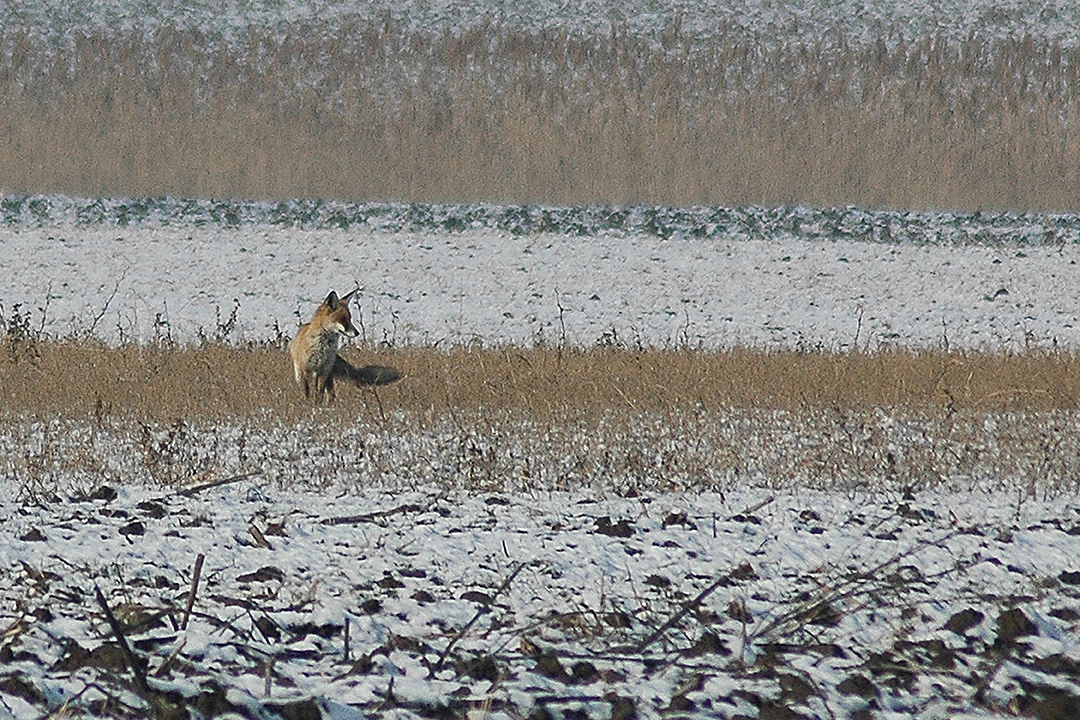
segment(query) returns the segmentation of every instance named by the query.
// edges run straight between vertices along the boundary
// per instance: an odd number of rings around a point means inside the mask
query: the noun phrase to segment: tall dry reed
[[[1076,132],[1080,50],[1030,38],[898,41],[770,46],[723,33],[707,41],[671,34],[659,45],[618,30],[599,38],[551,30],[527,32],[488,22],[454,34],[414,31],[389,21],[345,23],[330,33],[299,27],[277,34],[255,28],[232,43],[197,31],[164,27],[151,36],[102,32],[73,38],[62,48],[47,47],[24,30],[0,30],[0,190],[98,195],[138,195],[578,203],[861,205],[898,208],[1068,210],[1080,209],[1080,137]]]
[[[799,413],[829,409],[839,412],[898,409],[955,412],[1030,413],[1077,410],[1080,405],[1080,357],[1064,351],[1013,354],[894,350],[842,353],[755,350],[742,348],[720,351],[595,348],[453,348],[360,346],[342,351],[354,362],[390,364],[404,371],[404,380],[373,392],[346,386],[339,388],[339,400],[324,412],[353,418],[358,411],[394,414],[476,417],[509,414],[547,421],[567,415],[588,419],[714,413],[734,407]],[[296,419],[309,416],[312,407],[293,384],[291,363],[283,349],[262,345],[244,348],[212,343],[185,349],[132,345],[113,349],[93,341],[24,341],[13,344],[10,336],[0,347],[0,393],[8,416],[76,417],[90,414],[165,422],[181,418],[198,421],[248,421],[265,417]]]
[[[626,349],[354,347],[346,351],[353,360],[391,363],[406,372],[403,381],[374,391],[342,386],[332,407],[313,407],[293,385],[286,353],[274,347],[237,348],[213,343],[187,350],[150,346],[110,349],[93,342],[40,340],[17,329],[0,346],[0,439],[13,451],[0,457],[0,473],[43,491],[76,483],[152,481],[172,485],[257,471],[265,482],[285,485],[347,483],[437,483],[490,490],[593,487],[608,493],[678,488],[721,488],[747,481],[783,486],[793,483],[835,488],[875,484],[883,488],[953,484],[1011,488],[1022,496],[1075,489],[1080,463],[1077,400],[1080,395],[1079,358],[1069,353],[984,354],[890,351],[838,354],[733,350],[716,353],[678,350],[642,351]]]

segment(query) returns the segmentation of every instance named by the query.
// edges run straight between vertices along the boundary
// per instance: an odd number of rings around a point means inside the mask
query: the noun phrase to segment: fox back
[[[359,386],[370,385],[381,385],[396,381],[402,376],[396,369],[380,366],[355,367],[337,355],[341,337],[355,338],[359,333],[352,323],[347,301],[355,294],[355,290],[341,298],[332,290],[316,311],[311,321],[301,326],[289,347],[296,381],[309,399],[314,391],[317,400],[334,398],[334,378],[341,378]]]

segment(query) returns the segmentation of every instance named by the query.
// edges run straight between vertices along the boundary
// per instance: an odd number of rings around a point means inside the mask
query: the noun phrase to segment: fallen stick
[[[720,587],[730,583],[729,575],[724,575],[699,593],[693,600],[686,602],[680,610],[674,614],[643,641],[633,647],[633,652],[639,653],[659,638],[669,629],[679,622],[687,613],[696,608],[711,594]]]
[[[372,521],[379,518],[405,512],[419,512],[425,509],[423,506],[413,503],[406,503],[390,509],[355,515],[324,518],[320,523],[326,525],[358,524]]]
[[[120,625],[108,605],[99,587],[95,585],[96,600],[104,612],[107,621],[132,671],[136,688],[142,698],[148,698],[152,695],[147,682],[147,669],[145,663],[135,656]]]
[[[260,471],[259,472],[246,473],[215,481],[198,485],[174,493],[181,496],[190,497],[202,491],[241,481],[254,476],[261,475]]]
[[[252,536],[259,547],[266,549],[274,550],[272,546],[258,527],[252,522],[249,528],[249,532]]]
[[[746,508],[740,512],[728,518],[730,520],[736,517],[750,515],[765,506],[775,501],[775,496],[770,495],[769,497],[753,505]]]
[[[186,644],[186,638],[181,638],[164,662],[154,671],[153,676],[156,677],[160,677],[166,673],[175,663],[180,653]]]
[[[833,585],[819,586],[822,591],[819,596],[811,596],[808,600],[798,603],[794,608],[779,614],[766,623],[759,625],[757,630],[752,634],[751,639],[762,638],[791,622],[803,623],[816,611],[836,602],[874,593],[883,589],[882,580],[885,570],[909,559],[915,554],[930,547],[942,547],[945,542],[964,531],[953,530],[937,538],[919,542],[916,546],[897,553],[866,570],[857,572]],[[932,581],[957,571],[962,567],[964,561],[958,561],[953,565],[938,572],[918,578],[912,582],[923,582]]]
[[[183,619],[181,625],[181,630],[186,630],[194,604],[200,579],[202,567],[205,559],[205,555],[201,553],[196,558],[191,585]]]
[[[272,693],[272,686],[273,672],[275,661],[274,656],[267,659],[264,665],[264,697],[270,697]]]
[[[440,655],[430,672],[430,676],[434,676],[442,667],[451,650],[480,617],[490,611],[490,604],[479,608],[470,621],[458,631]],[[531,563],[521,562],[494,593],[491,599],[491,605],[507,589],[524,567]]]

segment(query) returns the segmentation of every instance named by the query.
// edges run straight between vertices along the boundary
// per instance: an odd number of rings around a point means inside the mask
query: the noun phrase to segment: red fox
[[[353,325],[347,303],[356,290],[341,298],[332,290],[316,311],[311,321],[300,326],[296,336],[288,346],[293,363],[296,382],[303,389],[305,396],[310,398],[313,390],[317,400],[334,398],[334,382],[336,378],[348,380],[359,386],[388,384],[401,378],[401,373],[393,368],[381,366],[355,367],[337,354],[341,336],[352,338],[359,334]]]

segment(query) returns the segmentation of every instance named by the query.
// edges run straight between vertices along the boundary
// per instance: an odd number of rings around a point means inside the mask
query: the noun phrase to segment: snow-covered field
[[[561,720],[655,718],[1080,718],[1080,499],[1076,495],[1075,413],[1060,412],[1039,456],[1000,466],[1031,468],[1029,478],[955,474],[912,490],[885,476],[793,481],[774,461],[793,443],[860,454],[863,435],[785,437],[783,418],[759,428],[765,413],[716,418],[742,427],[754,470],[705,491],[618,493],[635,484],[619,477],[562,489],[528,485],[532,475],[493,479],[490,492],[452,476],[454,462],[400,462],[403,453],[452,458],[477,446],[437,431],[387,444],[361,421],[341,430],[347,449],[334,448],[320,410],[301,428],[147,428],[143,442],[201,467],[208,452],[230,453],[236,440],[265,444],[280,467],[305,443],[307,465],[234,476],[229,469],[174,488],[150,481],[137,442],[83,418],[5,418],[0,433],[0,717],[439,718]],[[290,332],[328,291],[360,287],[358,313],[366,339],[397,344],[614,343],[645,346],[873,349],[888,345],[1018,351],[1034,347],[1080,350],[1080,217],[789,209],[519,208],[0,197],[0,321],[29,322],[48,337],[97,337],[109,342],[195,342],[203,335],[262,342]],[[1080,44],[1080,5],[1075,2],[666,0],[404,2],[15,0],[0,5],[0,54],[13,69],[13,88],[38,67],[62,74],[85,34],[124,42],[179,27],[213,52],[258,45],[257,37],[348,36],[358,21],[453,35],[494,24],[533,32],[556,28],[603,38],[615,31],[653,38],[710,38],[840,49],[860,43],[1031,37],[1070,49]],[[915,479],[969,465],[962,440],[927,437],[925,427],[883,413],[858,430],[888,435],[902,461],[949,453],[948,463],[901,469]],[[71,452],[86,461],[77,475],[57,472],[47,456]],[[313,466],[335,466],[317,482],[282,482]],[[246,469],[239,451],[214,467]]]
[[[64,709],[122,716],[141,715],[149,702],[208,715],[259,717],[499,717],[609,718],[706,717],[863,718],[1072,717],[1080,701],[1080,564],[1080,507],[1073,501],[1009,503],[983,493],[935,495],[786,492],[741,488],[722,494],[619,498],[545,492],[515,496],[353,488],[332,493],[270,491],[253,478],[183,495],[148,488],[100,487],[83,495],[31,504],[5,493],[0,561],[5,571],[0,714],[30,718]],[[144,667],[132,674],[95,596],[99,587]],[[192,592],[197,558],[203,557],[200,582]]]
[[[421,475],[375,484],[358,471],[323,486],[282,487],[257,474],[185,490],[83,476],[44,482],[0,476],[0,718],[74,715],[386,718],[873,718],[1078,717],[1080,707],[1080,506],[1071,478],[1033,476],[1004,490],[952,482],[938,490],[894,488],[884,477],[831,490],[771,482],[767,474],[719,491],[620,495],[603,487],[494,493],[441,487]],[[659,228],[655,218],[597,225],[526,222],[530,211],[449,211],[423,221],[346,221],[276,223],[247,220],[244,209],[220,220],[149,217],[133,221],[9,217],[0,231],[3,312],[30,312],[48,335],[193,341],[240,305],[234,339],[266,340],[307,314],[328,289],[362,287],[359,304],[367,338],[398,343],[530,343],[540,338],[588,345],[604,338],[648,345],[874,348],[884,345],[1019,350],[1029,345],[1080,348],[1076,222],[1070,217],[966,217],[807,211],[692,213]],[[95,588],[118,620],[111,628]],[[138,660],[128,668],[121,635]],[[41,440],[70,447],[76,436]]]
[[[1080,35],[1080,8],[1066,0],[1022,2],[1015,0],[872,0],[868,2],[824,0],[664,0],[660,3],[637,0],[584,0],[572,4],[555,0],[472,0],[452,3],[423,0],[374,0],[363,3],[335,0],[312,3],[299,0],[257,0],[252,2],[111,0],[90,2],[9,0],[0,7],[0,24],[68,42],[73,30],[152,33],[162,25],[191,28],[229,40],[242,39],[250,24],[285,33],[314,27],[333,28],[355,17],[378,21],[388,16],[415,29],[453,32],[495,20],[527,29],[562,28],[576,32],[604,34],[614,27],[640,34],[656,34],[675,24],[684,32],[703,37],[727,30],[775,41],[829,42],[842,35],[850,41],[937,36],[962,40],[974,32],[993,37],[1033,35],[1075,45]]]
[[[480,207],[308,206],[240,205],[223,208],[177,204],[132,210],[130,205],[101,207],[56,198],[37,216],[26,202],[0,226],[0,271],[7,278],[1,301],[10,313],[16,303],[51,335],[92,334],[108,341],[171,339],[184,343],[213,332],[238,306],[234,340],[272,339],[278,327],[288,335],[330,289],[346,292],[359,285],[358,305],[367,339],[397,344],[566,342],[586,346],[614,336],[631,345],[719,348],[739,344],[767,348],[877,348],[883,345],[1019,350],[1030,346],[1080,348],[1080,224],[1074,216],[961,215],[791,209],[786,211],[706,210],[667,213],[581,209],[574,211]]]

